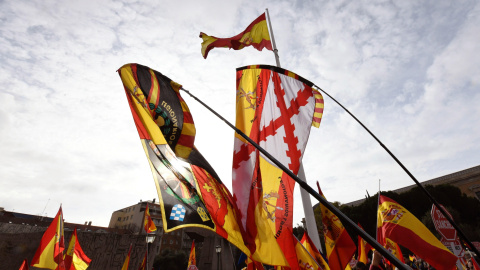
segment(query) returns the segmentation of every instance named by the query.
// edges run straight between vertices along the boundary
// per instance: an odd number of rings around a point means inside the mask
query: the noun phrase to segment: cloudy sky
[[[0,129],[0,206],[10,211],[53,216],[62,203],[66,221],[80,223],[92,220],[94,225],[107,226],[113,211],[157,196],[152,176],[129,110],[122,84],[116,70],[126,63],[139,63],[160,71],[192,92],[231,122],[235,122],[235,68],[252,64],[276,64],[271,51],[213,49],[205,61],[200,54],[200,31],[219,37],[235,36],[268,7],[282,67],[303,76],[324,89],[356,115],[404,164],[421,181],[480,165],[480,2],[472,0],[444,1],[205,1],[129,1],[54,1],[5,0],[0,2]],[[383,190],[390,190],[413,184],[412,180],[358,124],[329,98],[325,96],[325,113],[320,129],[312,130],[303,163],[310,186],[320,182],[327,199],[344,203],[364,198],[367,189],[371,195],[377,191],[379,178]],[[233,131],[194,100],[183,94],[193,114],[197,129],[196,145],[215,169],[227,186],[231,187]],[[297,199],[294,223],[299,223],[302,216],[301,205]]]

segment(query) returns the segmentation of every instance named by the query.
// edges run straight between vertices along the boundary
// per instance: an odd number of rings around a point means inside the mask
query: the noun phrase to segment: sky
[[[282,67],[298,74],[316,84],[340,102],[372,131],[420,182],[480,165],[480,8],[480,2],[475,0],[387,1],[174,1],[110,1],[106,0],[66,1],[47,0],[43,1],[0,0],[0,119],[0,205],[4,210],[53,217],[62,203],[65,222],[82,223],[90,221],[97,226],[108,226],[112,212],[145,200],[158,199],[152,176],[129,110],[123,86],[116,70],[128,63],[138,63],[159,71],[182,85],[232,123],[235,123],[235,72],[238,67],[256,64],[276,65],[272,51],[258,51],[251,47],[237,51],[220,48],[211,50],[206,60],[202,58],[200,32],[219,37],[230,37],[238,34],[268,8]],[[318,180],[327,199],[347,203],[377,192],[380,186],[382,190],[392,190],[414,184],[410,178],[366,131],[325,94],[325,109],[320,129],[312,129],[303,160],[307,181],[312,187]],[[195,144],[217,172],[227,187],[231,188],[234,131],[184,92],[184,97],[191,110],[197,129]],[[295,191],[294,225],[299,224],[303,213],[298,187]]]

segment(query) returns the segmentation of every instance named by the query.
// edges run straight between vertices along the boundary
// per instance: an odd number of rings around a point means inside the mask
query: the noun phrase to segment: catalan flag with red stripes
[[[425,225],[406,209],[395,201],[387,197],[380,195],[377,217],[378,242],[382,244],[386,244],[386,237],[408,249],[426,261],[436,269],[441,270],[454,269],[458,258],[445,247],[425,226]]]
[[[237,50],[243,49],[244,47],[251,46],[260,51],[264,48],[272,51],[272,43],[271,43],[267,25],[265,13],[263,13],[248,26],[244,31],[237,35],[233,37],[229,38],[219,38],[212,36],[207,35],[201,31],[200,36],[203,40],[202,44],[201,49],[202,56],[206,59],[210,50],[214,48],[227,48]]]
[[[163,227],[166,232],[185,227],[199,227],[212,230],[236,246],[246,254],[251,255],[243,242],[243,232],[239,224],[239,213],[230,193],[213,169],[193,144],[195,133],[193,119],[186,104],[179,94],[180,85],[174,82],[159,72],[137,64],[126,64],[118,70],[124,86],[132,115],[151,169],[159,198],[160,208],[162,215]]]

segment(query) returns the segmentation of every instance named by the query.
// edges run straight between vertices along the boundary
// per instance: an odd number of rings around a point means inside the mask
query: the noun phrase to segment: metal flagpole
[[[275,57],[277,66],[280,67],[280,63],[279,59],[278,50],[277,50],[275,41],[273,31],[273,27],[272,29],[269,13],[267,8],[266,11],[266,12],[268,23],[270,29],[269,33],[271,34],[271,39],[273,50]]]
[[[310,196],[304,189],[300,187],[300,191],[302,199],[306,223],[307,231],[310,238],[320,252],[323,252],[318,233],[318,229],[316,223],[313,208],[311,201]],[[277,67],[281,67],[279,59],[278,50],[277,50],[269,14],[268,9],[266,9],[266,13],[268,22],[270,28],[269,32],[271,35],[271,39],[273,50],[275,56]],[[302,181],[306,182],[306,178],[302,162],[299,169],[298,176]]]
[[[374,248],[379,251],[382,255],[399,269],[410,270],[410,268],[399,260],[393,254],[388,251],[367,233],[356,224],[353,221],[340,211],[306,183],[266,151],[245,134],[212,109],[202,101],[182,87],[181,89],[223,121],[230,127],[235,130],[235,132],[241,136],[272,162],[295,181],[304,189],[338,217],[343,224],[348,224],[356,234],[360,235],[365,240]]]
[[[460,228],[456,224],[453,220],[440,205],[434,198],[419,182],[410,172],[396,157],[368,128],[361,122],[349,111],[340,103],[321,88],[314,84],[314,87],[318,88],[318,90],[322,92],[332,99],[336,103],[341,107],[362,126],[380,145],[397,163],[411,178],[415,183],[427,196],[430,200],[441,212],[450,223],[456,230],[459,234],[460,238],[469,246],[471,250],[473,250],[478,257],[480,257],[480,253],[475,247],[468,239]]]

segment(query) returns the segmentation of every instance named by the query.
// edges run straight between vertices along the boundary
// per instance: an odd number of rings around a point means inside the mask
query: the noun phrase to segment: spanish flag
[[[122,270],[128,270],[129,265],[130,261],[130,258],[132,246],[130,243],[130,247],[128,253],[126,257],[123,265],[121,269]]]
[[[83,251],[78,240],[77,232],[76,227],[68,244],[67,250],[65,256],[65,262],[66,270],[83,270],[87,269],[91,261],[86,255]]]
[[[305,231],[303,236],[301,240],[300,241],[301,243],[310,254],[315,258],[317,262],[323,270],[330,270],[328,264],[325,260],[323,256],[316,247],[315,245],[308,235],[309,234]]]
[[[195,242],[193,239],[191,249],[188,261],[187,269],[191,269],[190,268],[191,265],[196,266],[196,261],[195,246]]]
[[[361,262],[365,264],[365,266],[368,262],[368,254],[371,249],[372,251],[372,248],[370,244],[369,243],[359,236],[358,237],[358,255],[357,257],[359,262]],[[358,225],[363,231],[363,228],[359,223]]]
[[[237,50],[242,49],[247,46],[252,46],[260,51],[264,48],[272,51],[272,46],[268,30],[265,13],[263,13],[248,26],[244,31],[237,35],[233,37],[229,38],[219,38],[212,36],[207,35],[201,31],[200,36],[203,40],[201,50],[202,56],[206,59],[208,54],[211,49],[221,47]]]
[[[139,268],[137,269],[140,270],[147,270],[146,267],[146,262],[148,254],[148,251],[146,251],[145,255]]]
[[[377,215],[378,242],[385,245],[387,238],[407,248],[418,256],[425,260],[437,270],[447,270],[454,269],[456,262],[458,258],[447,249],[420,221],[412,214],[402,206],[390,198],[380,195],[379,204]]]
[[[22,264],[19,269],[20,270],[28,270],[29,268],[27,259],[25,259],[22,263]]]
[[[337,216],[329,210],[323,205],[319,203],[322,215],[322,221],[324,229],[325,244],[326,252],[330,268],[333,269],[345,269],[353,256],[357,248],[347,231]],[[325,198],[318,183],[317,181],[317,185],[319,192],[319,194]]]
[[[144,213],[144,228],[147,234],[149,233],[157,230],[156,226],[153,221],[150,214],[149,209],[149,207],[148,202]]]
[[[391,253],[398,259],[402,262],[405,263],[405,261],[399,245],[390,239],[389,238],[385,238],[385,248]]]
[[[64,245],[64,238],[63,215],[61,206],[52,222],[47,229],[41,239],[40,244],[32,260],[31,265],[38,268],[57,269],[57,265],[59,269],[64,269],[63,255]]]

